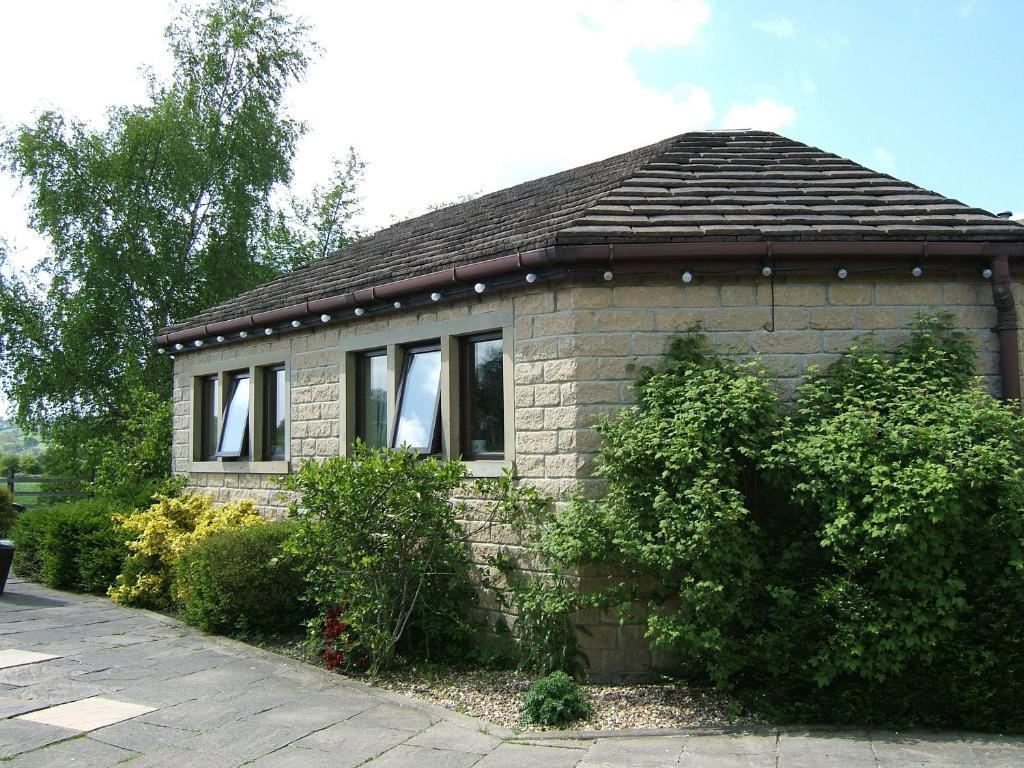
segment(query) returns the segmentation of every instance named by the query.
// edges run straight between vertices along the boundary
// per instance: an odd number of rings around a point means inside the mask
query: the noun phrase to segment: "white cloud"
[[[874,150],[873,155],[875,163],[880,170],[890,173],[895,169],[895,158],[893,154],[882,147],[879,147]]]
[[[720,124],[722,128],[745,128],[776,131],[791,124],[795,118],[795,113],[793,109],[772,99],[760,97],[752,104],[733,104],[726,113]]]
[[[605,157],[688,130],[709,126],[714,116],[710,95],[697,85],[682,86],[669,93],[641,84],[629,63],[629,53],[639,47],[659,48],[692,44],[710,15],[702,0],[658,0],[640,5],[606,0],[597,4],[576,0],[554,3],[538,0],[502,5],[465,1],[408,4],[399,16],[386,4],[362,3],[326,5],[314,0],[293,0],[291,5],[314,21],[327,54],[310,71],[308,84],[295,94],[296,111],[312,125],[296,164],[298,185],[312,184],[323,172],[329,156],[352,144],[369,163],[364,188],[367,227],[385,225],[393,212],[403,213],[474,190],[489,191]]]
[[[681,85],[671,92],[642,84],[629,62],[631,51],[688,46],[698,41],[711,13],[706,0],[564,0],[525,0],[511,5],[458,0],[380,3],[324,3],[319,0],[288,0],[287,9],[308,19],[324,52],[289,98],[293,115],[306,121],[310,130],[301,143],[295,165],[295,187],[300,192],[327,178],[332,155],[343,155],[351,144],[368,163],[364,186],[364,228],[384,226],[400,215],[477,190],[485,192],[612,155],[686,131],[709,127],[716,116],[710,94],[697,83]],[[171,14],[169,4],[118,2],[109,14],[71,4],[67,13],[53,14],[45,3],[12,5],[0,30],[0,68],[21,75],[4,83],[4,120],[27,121],[43,96],[66,113],[97,119],[108,105],[137,101],[145,95],[138,64],[165,61],[160,35]],[[7,202],[7,190],[0,181],[0,220],[25,221],[22,206]],[[62,51],[59,57],[38,57],[43,34],[48,48]]]
[[[777,37],[785,39],[793,37],[796,31],[794,25],[791,20],[783,17],[762,20],[754,22],[753,26],[764,33]]]

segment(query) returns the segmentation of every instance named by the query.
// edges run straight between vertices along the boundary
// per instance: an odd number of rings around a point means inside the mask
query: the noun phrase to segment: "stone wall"
[[[187,353],[175,360],[174,471],[188,475],[190,487],[212,493],[216,500],[252,497],[269,517],[282,515],[286,502],[271,475],[189,472],[191,380],[195,367],[266,351],[291,354],[291,461],[335,455],[340,451],[339,424],[341,356],[337,348],[342,337],[380,332],[491,311],[513,311],[514,350],[515,464],[517,475],[563,503],[574,488],[599,494],[601,485],[588,477],[599,440],[591,425],[632,401],[632,366],[656,363],[672,335],[700,325],[719,349],[742,356],[758,355],[763,365],[776,374],[781,390],[790,393],[809,365],[826,366],[858,336],[872,331],[887,345],[903,337],[914,313],[942,308],[954,312],[959,327],[970,332],[979,353],[979,371],[988,386],[998,392],[998,362],[990,284],[972,271],[954,278],[822,279],[718,279],[684,284],[676,278],[616,278],[610,282],[546,285],[512,293],[495,293],[430,310],[400,312],[383,317]],[[653,662],[638,626],[620,627],[617,617],[589,614],[582,618],[590,633],[580,636],[596,678],[649,672]],[[487,524],[486,505],[468,498],[465,525],[478,561],[502,549],[522,556],[515,534],[504,526]],[[485,595],[481,606],[499,621],[494,601]],[[1024,290],[1017,286],[1018,301],[1024,309]]]

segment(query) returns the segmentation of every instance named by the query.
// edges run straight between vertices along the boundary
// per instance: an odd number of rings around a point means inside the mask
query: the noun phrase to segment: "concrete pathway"
[[[691,766],[700,768],[833,766],[846,768],[902,766],[1012,768],[1024,767],[1024,740],[988,736],[784,731],[654,735],[553,738],[543,734],[519,735],[229,640],[205,636],[172,619],[152,613],[121,608],[104,599],[63,593],[13,580],[0,600],[0,766],[102,768],[109,766],[195,768],[292,768],[383,766],[508,768],[514,766],[569,768]]]

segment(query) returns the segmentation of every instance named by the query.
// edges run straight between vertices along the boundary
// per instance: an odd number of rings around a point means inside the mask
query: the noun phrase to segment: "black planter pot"
[[[6,540],[0,540],[0,595],[3,594],[7,579],[9,575],[15,550],[13,542]]]

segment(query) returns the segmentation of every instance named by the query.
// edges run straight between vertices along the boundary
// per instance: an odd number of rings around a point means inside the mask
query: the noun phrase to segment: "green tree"
[[[269,250],[267,232],[277,218],[272,202],[274,193],[290,182],[292,157],[303,126],[288,116],[284,106],[285,90],[303,76],[314,47],[305,25],[281,12],[278,0],[218,0],[209,6],[184,10],[165,32],[175,68],[166,83],[148,74],[148,96],[144,104],[111,108],[105,125],[97,129],[52,111],[6,134],[0,158],[30,191],[30,224],[50,242],[50,252],[28,276],[0,279],[0,367],[20,425],[43,435],[66,470],[82,472],[96,465],[109,443],[121,439],[123,422],[148,391],[169,398],[169,365],[148,344],[158,330],[271,278],[296,261],[291,249]],[[331,211],[346,210],[351,185],[319,192]],[[340,243],[345,216],[335,216],[329,238]],[[276,238],[306,238],[298,227],[282,227]]]

